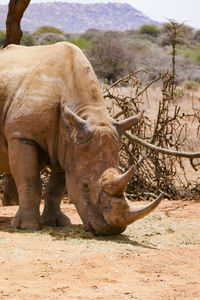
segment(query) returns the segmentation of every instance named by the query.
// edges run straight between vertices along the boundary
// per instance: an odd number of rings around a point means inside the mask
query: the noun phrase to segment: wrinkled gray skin
[[[0,171],[12,175],[15,181],[19,197],[19,209],[12,221],[12,226],[16,228],[36,230],[40,228],[40,218],[39,207],[41,196],[40,170],[49,165],[52,171],[50,179],[45,192],[45,205],[42,217],[44,224],[50,226],[66,226],[71,224],[69,218],[62,213],[60,209],[61,199],[67,187],[69,197],[76,207],[84,225],[85,230],[91,231],[98,235],[117,234],[123,232],[127,225],[148,214],[160,203],[162,195],[153,202],[143,208],[133,209],[129,207],[126,201],[124,192],[133,168],[121,175],[118,170],[118,156],[121,145],[121,135],[139,121],[141,116],[139,115],[117,123],[112,120],[107,112],[98,82],[90,64],[81,51],[76,47],[67,43],[59,43],[54,45],[29,47],[11,45],[0,51],[0,114],[1,118],[0,139]]]

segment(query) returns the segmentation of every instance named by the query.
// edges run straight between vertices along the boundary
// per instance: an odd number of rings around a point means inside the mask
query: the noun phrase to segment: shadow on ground
[[[61,228],[43,227],[39,232],[39,234],[44,235],[42,234],[49,235],[54,239],[52,240],[63,240],[72,239],[102,241],[111,241],[114,243],[120,244],[124,244],[146,248],[152,249],[156,249],[158,248],[154,247],[141,243],[138,242],[129,238],[128,236],[123,234],[110,236],[100,236],[98,237],[89,232],[87,232],[83,229],[83,225],[79,224],[80,225],[73,225],[69,227]],[[32,231],[26,230],[13,229],[10,225],[11,219],[11,217],[0,217],[0,232],[19,233],[21,234],[26,233],[33,233]]]

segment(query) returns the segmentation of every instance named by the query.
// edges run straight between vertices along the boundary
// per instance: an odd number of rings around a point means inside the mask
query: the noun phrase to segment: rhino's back
[[[70,68],[71,61],[70,56],[70,46],[57,44],[58,45],[27,47],[11,45],[0,52],[0,78],[1,86],[5,88],[0,95],[1,121],[3,120],[9,136],[15,131],[19,133],[23,133],[27,139],[29,135],[41,137],[40,139],[44,138],[45,134],[49,133],[52,126],[57,120],[58,114],[58,110],[67,78],[66,77],[66,69]]]
[[[64,76],[64,70],[62,75],[62,69],[65,69],[65,64],[70,61],[69,53],[66,53],[66,46],[62,48],[62,45],[56,44],[57,45],[27,47],[14,45],[10,45],[4,49],[0,51],[0,82],[6,86],[8,95],[10,97],[16,97],[17,92],[24,87],[24,96],[28,92],[32,94],[40,92],[40,94],[51,95],[53,90],[55,93],[55,84],[59,89],[61,81]]]

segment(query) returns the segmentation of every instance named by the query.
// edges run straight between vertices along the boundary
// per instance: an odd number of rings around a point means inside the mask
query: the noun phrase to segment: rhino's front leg
[[[14,228],[17,228],[33,230],[38,230],[39,226],[40,218],[39,207],[41,196],[41,186],[39,165],[38,156],[38,147],[34,142],[22,139],[12,139],[14,140],[8,141],[9,159],[10,168],[16,184],[19,196],[19,208],[14,218],[12,219],[11,224]]]
[[[45,205],[42,217],[44,225],[49,226],[60,226],[62,227],[67,226],[71,224],[70,220],[65,214],[61,212],[60,206],[61,200],[63,196],[66,191],[65,177],[65,173],[59,173],[52,171],[49,182],[48,183],[45,192]]]

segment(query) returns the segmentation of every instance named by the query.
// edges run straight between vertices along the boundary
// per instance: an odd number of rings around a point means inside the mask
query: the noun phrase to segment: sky
[[[179,22],[184,22],[188,25],[197,29],[200,29],[200,0],[109,0],[111,1],[105,0],[47,0],[31,0],[31,3],[45,2],[56,1],[63,2],[80,3],[84,4],[89,3],[105,2],[103,3],[112,2],[127,3],[132,5],[135,9],[139,10],[152,19],[161,22],[165,22],[169,19],[173,19]],[[0,0],[0,4],[6,4],[10,1],[6,0]]]

